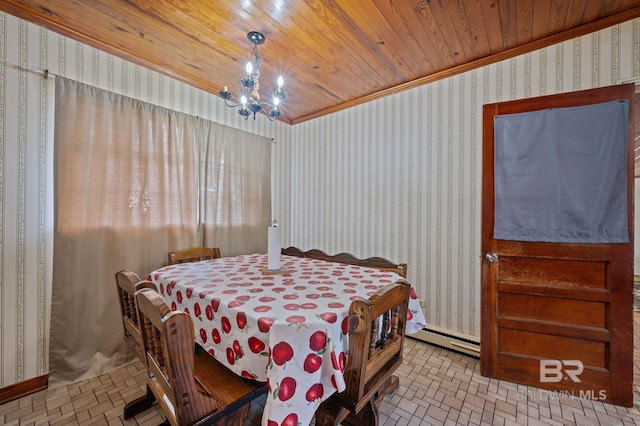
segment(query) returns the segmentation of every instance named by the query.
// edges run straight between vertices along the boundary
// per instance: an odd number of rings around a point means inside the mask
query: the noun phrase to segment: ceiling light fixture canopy
[[[246,121],[252,113],[255,121],[256,113],[264,110],[268,119],[272,121],[276,119],[281,115],[280,106],[282,101],[287,98],[287,94],[283,88],[283,79],[280,75],[277,80],[277,90],[273,92],[273,103],[260,102],[259,86],[260,70],[262,63],[262,59],[259,55],[257,47],[265,42],[265,36],[261,33],[256,31],[252,31],[247,34],[247,39],[254,45],[253,50],[254,59],[245,65],[246,76],[240,80],[242,87],[242,94],[240,98],[240,102],[235,104],[229,102],[233,97],[232,93],[228,91],[227,86],[217,94],[224,99],[226,105],[233,108],[239,107],[239,113]]]

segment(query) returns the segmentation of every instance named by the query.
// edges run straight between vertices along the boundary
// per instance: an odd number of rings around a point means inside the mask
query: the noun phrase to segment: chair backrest
[[[281,254],[284,255],[300,257],[305,257],[305,253],[299,249],[295,247],[289,246],[291,247],[283,248],[281,250]]]
[[[217,247],[210,248],[206,247],[194,247],[181,250],[169,252],[168,257],[168,261],[170,265],[180,263],[197,261],[211,259],[216,259],[221,257],[220,249]]]
[[[190,424],[208,415],[217,409],[216,400],[199,387],[196,383],[194,376],[194,334],[193,323],[188,314],[177,311],[173,312],[156,291],[146,289],[136,293],[136,299],[142,327],[142,334],[147,360],[148,384],[171,424],[176,425]]]
[[[154,283],[147,281],[142,281],[134,272],[123,270],[116,273],[115,276],[120,304],[124,331],[124,339],[135,352],[139,359],[145,364],[146,359],[144,352],[140,324],[136,305],[135,296],[136,291],[145,288],[157,289]]]
[[[407,273],[407,264],[405,263],[396,264],[386,259],[378,257],[372,257],[361,259],[357,258],[351,254],[347,253],[341,253],[334,255],[329,255],[317,249],[314,249],[304,252],[295,247],[288,247],[281,250],[281,254],[285,255],[310,258],[321,260],[363,266],[388,271],[394,272],[406,279]]]
[[[395,282],[380,289],[368,299],[354,300],[350,306],[349,315],[349,353],[344,374],[347,390],[337,395],[348,410],[354,413],[358,412],[375,397],[380,388],[386,384],[393,373],[402,363],[402,358],[410,293],[410,285],[405,282]]]

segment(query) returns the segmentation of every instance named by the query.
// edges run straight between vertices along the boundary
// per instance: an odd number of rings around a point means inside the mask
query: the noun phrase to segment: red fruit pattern
[[[273,347],[271,356],[273,361],[276,365],[280,366],[292,359],[294,354],[293,349],[288,343],[284,342],[279,342]]]
[[[233,345],[233,350],[236,355],[237,358],[242,358],[242,357],[244,354],[242,349],[238,340],[234,340]]]
[[[219,330],[216,328],[215,327],[212,331],[212,339],[214,343],[218,344],[221,342],[221,338]]]
[[[335,352],[331,352],[331,357],[332,365],[334,370],[339,370],[339,363],[337,355]]]
[[[293,315],[286,318],[285,321],[291,324],[298,324],[303,323],[306,321],[306,317],[305,316],[297,315]]]
[[[308,373],[313,373],[315,372],[321,367],[322,363],[322,358],[314,353],[309,353],[305,359],[304,366],[304,370]]]
[[[289,413],[284,419],[281,424],[279,424],[275,421],[271,420],[268,420],[267,426],[297,426],[299,425],[298,416],[296,413]]]
[[[320,318],[325,321],[329,323],[335,323],[337,320],[337,314],[334,312],[325,312],[321,314],[320,313]]]
[[[217,298],[213,298],[215,299],[212,299],[211,304],[213,311],[217,313],[219,309],[219,306],[221,302],[221,299]]]
[[[320,383],[315,383],[308,389],[305,396],[306,400],[310,402],[314,401],[323,397],[324,393],[324,388],[322,384]]]
[[[259,318],[257,322],[259,330],[264,333],[270,332],[269,331],[274,321],[272,318],[262,317],[260,318]]]
[[[247,321],[246,314],[243,312],[239,312],[236,316],[236,322],[239,329],[243,329],[246,327]]]
[[[221,318],[221,323],[223,331],[228,334],[231,330],[231,324],[228,317],[225,316]]]
[[[226,349],[227,360],[230,365],[234,365],[235,364],[236,356],[233,349],[230,347]]]
[[[248,341],[249,347],[252,353],[259,354],[263,352],[266,346],[264,342],[257,338],[252,336],[253,337],[250,337]]]
[[[244,302],[236,300],[235,300],[228,302],[228,307],[231,308],[237,308],[244,305]]]
[[[343,320],[341,324],[341,330],[343,335],[346,335],[348,332],[349,316],[346,316]]]
[[[310,337],[309,342],[309,346],[312,350],[317,352],[323,350],[327,343],[327,337],[325,332],[321,331],[315,331]]]
[[[280,383],[279,387],[276,388],[274,397],[276,397],[282,401],[286,401],[292,398],[295,393],[296,387],[297,387],[297,383],[295,379],[291,377],[285,377]]]
[[[208,351],[240,376],[267,382],[269,391],[265,406],[265,415],[269,426],[298,426],[311,423],[317,405],[334,392],[343,390],[345,384],[343,374],[347,362],[346,351],[348,347],[348,309],[351,301],[368,296],[384,285],[400,278],[393,274],[354,265],[333,264],[306,258],[283,258],[293,272],[282,275],[265,275],[261,272],[267,265],[266,255],[247,255],[216,259],[208,262],[187,263],[163,268],[148,275],[173,309],[191,313],[198,339]],[[412,288],[409,313],[415,328],[424,321],[416,293]]]

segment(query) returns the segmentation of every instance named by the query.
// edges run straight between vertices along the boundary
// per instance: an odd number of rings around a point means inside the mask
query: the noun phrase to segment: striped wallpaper
[[[478,341],[480,333],[480,274],[482,104],[578,90],[615,84],[621,80],[640,75],[639,60],[639,21],[633,21],[382,99],[294,126],[291,146],[292,216],[290,239],[305,249],[317,247],[331,253],[346,251],[362,256],[379,255],[409,264],[408,276],[424,303],[426,319],[431,326],[461,334]]]
[[[619,80],[640,75],[640,22],[636,20],[551,47],[293,126],[258,119],[246,122],[214,96],[9,15],[0,14],[0,388],[47,373],[48,325],[51,282],[53,207],[53,79],[45,80],[35,71],[36,67],[125,95],[273,138],[273,215],[283,225],[283,244],[308,249],[317,247],[331,254],[346,251],[362,257],[376,255],[410,264],[408,276],[424,302],[426,316],[430,324],[478,339],[480,331],[480,250],[481,106],[485,103],[617,84]]]

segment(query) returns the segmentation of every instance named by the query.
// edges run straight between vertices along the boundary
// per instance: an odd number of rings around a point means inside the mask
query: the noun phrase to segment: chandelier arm
[[[225,105],[229,107],[234,108],[240,106],[240,104],[237,104],[229,103],[227,99],[224,99]]]

